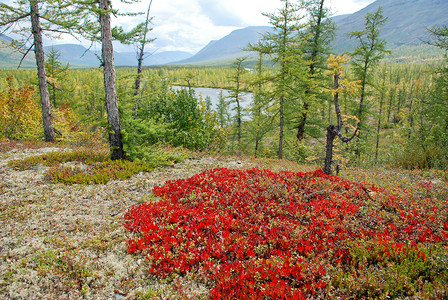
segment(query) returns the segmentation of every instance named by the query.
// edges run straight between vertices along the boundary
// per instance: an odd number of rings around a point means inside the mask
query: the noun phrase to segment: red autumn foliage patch
[[[162,278],[175,274],[193,273],[210,283],[210,299],[303,299],[311,297],[352,294],[346,289],[355,286],[358,297],[376,296],[368,288],[347,282],[346,278],[359,276],[365,271],[372,269],[374,273],[383,268],[397,267],[397,272],[409,273],[411,268],[417,275],[402,280],[412,283],[412,287],[390,288],[386,295],[409,295],[421,292],[426,282],[436,281],[442,289],[437,295],[446,295],[447,289],[441,282],[448,274],[446,267],[434,275],[430,269],[439,262],[429,262],[426,256],[446,251],[448,235],[447,201],[427,201],[423,198],[407,199],[397,195],[389,195],[383,190],[372,186],[346,181],[334,176],[325,175],[322,171],[299,173],[284,171],[278,173],[254,168],[246,171],[223,169],[210,170],[186,179],[168,182],[163,186],[154,188],[153,193],[162,199],[157,202],[144,203],[130,209],[126,215],[125,227],[136,234],[135,239],[128,241],[128,253],[144,253],[150,263],[149,273]]]

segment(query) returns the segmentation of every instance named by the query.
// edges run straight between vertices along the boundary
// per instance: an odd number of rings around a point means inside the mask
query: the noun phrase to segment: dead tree
[[[337,136],[342,142],[347,143],[351,141],[357,134],[359,130],[360,123],[358,122],[357,126],[352,136],[348,137],[344,136],[341,132],[343,125],[342,115],[341,114],[339,104],[339,93],[341,86],[342,88],[341,81],[342,68],[339,64],[347,60],[343,57],[336,57],[335,60],[336,61],[335,65],[333,94],[335,111],[337,119],[337,125],[329,125],[326,130],[327,130],[326,137],[326,153],[324,163],[324,173],[331,175],[332,173],[331,166],[333,158],[333,151],[334,141]]]

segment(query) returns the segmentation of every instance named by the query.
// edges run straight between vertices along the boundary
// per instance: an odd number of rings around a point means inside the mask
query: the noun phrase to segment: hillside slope
[[[337,36],[332,47],[336,53],[340,53],[344,51],[351,51],[356,45],[356,41],[349,38],[346,34],[353,31],[358,31],[363,29],[366,14],[375,12],[381,6],[383,9],[383,15],[388,18],[380,36],[387,41],[387,45],[389,49],[395,49],[402,46],[417,46],[422,44],[430,39],[426,29],[438,25],[448,24],[448,2],[445,0],[377,0],[361,10],[353,14],[342,17],[338,16],[334,21],[338,27]]]
[[[235,30],[228,35],[219,40],[212,41],[191,58],[174,63],[179,64],[185,64],[203,62],[222,61],[226,61],[228,62],[236,58],[249,55],[249,53],[243,50],[250,43],[255,43],[260,39],[261,35],[272,29],[271,27],[265,26],[252,26],[241,29]]]

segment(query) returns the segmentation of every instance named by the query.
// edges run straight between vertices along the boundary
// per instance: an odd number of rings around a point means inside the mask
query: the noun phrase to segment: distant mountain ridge
[[[261,37],[265,33],[273,29],[268,26],[251,26],[242,29],[234,30],[228,35],[219,40],[213,40],[196,54],[190,58],[180,61],[174,63],[179,64],[186,64],[202,62],[227,61],[243,56],[247,56],[249,53],[243,50],[250,43],[256,43]]]
[[[448,0],[377,0],[354,14],[336,16],[332,18],[338,27],[336,38],[332,45],[333,51],[337,54],[353,50],[357,44],[356,40],[348,38],[347,33],[354,31],[359,31],[363,29],[366,14],[375,12],[381,5],[383,9],[383,15],[388,19],[382,31],[381,38],[386,39],[388,49],[395,50],[394,53],[405,52],[408,57],[413,48],[427,52],[436,51],[428,47],[429,51],[424,50],[424,42],[431,39],[426,29],[438,25],[448,24]],[[216,65],[229,64],[236,58],[251,54],[242,50],[250,43],[256,43],[263,34],[273,29],[268,26],[251,26],[236,30],[221,39],[211,41],[197,53],[193,55],[189,53],[178,51],[171,51],[152,54],[148,53],[143,65],[189,64],[196,65]],[[54,45],[61,53],[61,60],[74,66],[95,67],[100,65],[99,61],[94,51],[90,51],[79,45],[66,45]],[[114,56],[116,66],[135,66],[137,61],[135,52],[116,52]],[[20,58],[19,54],[10,54],[4,48],[0,50],[0,67],[10,67],[14,63],[18,64]],[[31,53],[25,62],[25,66],[32,65],[33,58]],[[0,39],[9,42],[9,38],[0,34]]]
[[[415,46],[420,45],[431,38],[426,29],[438,25],[448,24],[448,0],[377,0],[354,14],[334,17],[334,21],[338,27],[337,32],[337,36],[333,44],[333,48],[336,53],[340,53],[344,51],[349,51],[356,47],[356,41],[349,38],[346,34],[352,31],[358,31],[364,28],[365,17],[367,13],[373,13],[381,6],[383,9],[383,16],[388,18],[381,33],[381,37],[387,41],[387,47],[390,49],[395,49],[401,46]]]
[[[340,54],[351,51],[357,46],[357,41],[347,36],[349,32],[363,30],[366,14],[375,12],[380,6],[383,7],[383,15],[388,18],[381,33],[381,37],[387,41],[387,49],[393,50],[404,46],[403,51],[408,51],[410,47],[415,47],[420,46],[430,39],[426,28],[430,28],[436,25],[448,24],[448,0],[377,0],[358,12],[351,14],[336,16],[332,18],[337,26],[336,37],[332,44],[333,53]],[[267,26],[253,26],[234,31],[220,40],[212,41],[196,54],[189,59],[177,62],[179,64],[204,64],[209,65],[223,63],[229,64],[235,58],[249,55],[241,49],[246,47],[248,43],[256,43],[260,36],[272,29]],[[433,53],[438,53],[436,49]]]
[[[100,66],[100,59],[101,55],[100,51],[96,51],[90,50],[81,45],[75,44],[60,44],[56,45],[43,47],[47,54],[50,48],[56,49],[60,54],[59,60],[64,63],[68,63],[73,67],[96,67]],[[154,53],[145,52],[144,66],[157,65],[162,65],[192,57],[191,53],[180,51],[164,51],[166,52]],[[15,52],[8,48],[4,47],[0,49],[0,68],[4,67],[6,68],[17,67],[21,58],[21,54]],[[137,66],[137,57],[135,52],[114,52],[114,60],[116,66]],[[27,56],[22,67],[35,67],[34,53],[30,52]],[[8,44],[12,39],[4,35],[0,35],[0,40]]]

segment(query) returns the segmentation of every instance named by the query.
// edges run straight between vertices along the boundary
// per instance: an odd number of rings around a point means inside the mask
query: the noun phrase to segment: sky
[[[205,46],[212,40],[220,39],[234,30],[249,26],[269,25],[267,17],[263,16],[262,12],[271,13],[282,6],[281,0],[152,0],[150,15],[153,17],[152,24],[153,29],[150,35],[157,38],[149,48],[151,52],[174,51],[185,51],[194,54]],[[348,14],[356,12],[375,0],[326,0],[334,15]],[[123,11],[135,12],[135,7],[146,13],[150,0],[141,0],[139,4],[125,5],[118,0],[113,0],[113,5]],[[120,24],[126,28],[144,20],[145,16],[139,17],[123,17],[112,20],[116,24]],[[125,46],[115,45],[116,51],[125,51]]]
[[[150,37],[156,37],[155,41],[147,47],[148,51],[155,53],[166,51],[183,51],[195,54],[212,40],[220,39],[234,30],[250,26],[269,25],[267,17],[263,16],[262,12],[271,13],[282,6],[281,0],[152,0],[150,16],[153,16]],[[146,11],[151,0],[141,0],[137,3],[125,4],[118,0],[112,0],[113,6],[123,12],[143,12],[143,16],[131,17],[121,16],[112,19],[113,25],[120,25],[125,29],[129,29],[145,19]],[[331,8],[333,15],[349,14],[356,12],[375,0],[327,0],[326,5]],[[114,48],[118,52],[134,51],[133,46],[125,46],[115,43]],[[55,44],[60,43],[80,43],[74,39],[66,38],[62,41],[46,42]],[[99,44],[93,48],[101,49]],[[84,45],[90,45],[86,41]]]

